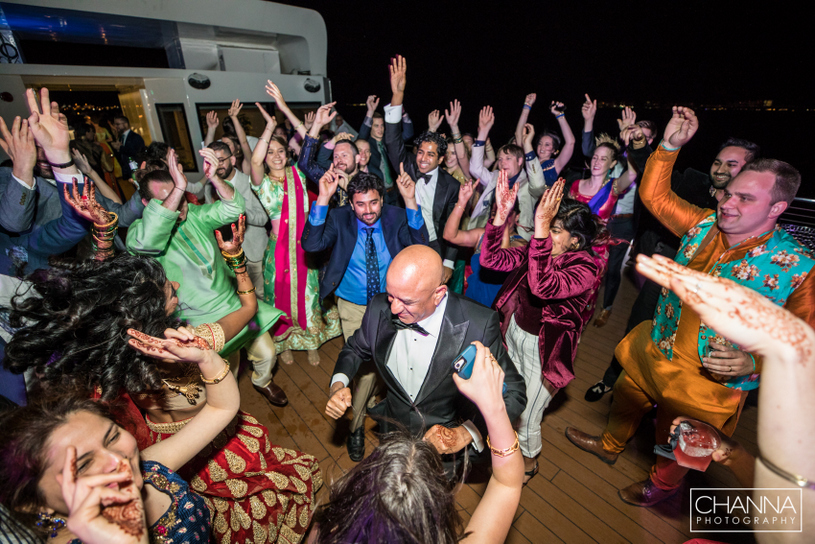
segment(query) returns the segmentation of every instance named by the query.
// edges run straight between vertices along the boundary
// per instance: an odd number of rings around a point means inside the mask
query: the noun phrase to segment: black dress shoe
[[[595,402],[601,399],[606,393],[610,392],[613,388],[606,386],[603,381],[600,381],[587,390],[584,397],[586,401],[591,402]]]
[[[288,399],[284,391],[272,381],[267,386],[263,387],[255,385],[254,388],[272,404],[275,406],[282,407],[287,405]]]
[[[355,462],[360,462],[364,457],[365,449],[364,424],[350,434],[347,440],[347,447],[350,459]]]

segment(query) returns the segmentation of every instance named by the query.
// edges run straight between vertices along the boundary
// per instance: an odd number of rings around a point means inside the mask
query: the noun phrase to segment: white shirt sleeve
[[[455,264],[452,260],[446,259],[444,259],[443,262],[443,266],[454,270],[455,268]]]
[[[18,182],[21,185],[27,189],[31,190],[32,191],[36,189],[36,180],[35,178],[33,186],[30,186],[25,182],[12,174],[12,178]]]
[[[63,183],[72,184],[74,179],[79,184],[84,184],[84,177],[81,173],[79,174],[72,174],[72,175],[61,173],[54,171],[54,177],[58,182]]]
[[[331,385],[332,385],[337,382],[342,382],[344,386],[344,387],[348,387],[350,380],[346,375],[342,373],[338,373],[338,374],[333,375],[331,381]]]
[[[402,117],[403,106],[401,105],[393,106],[389,104],[384,107],[385,114],[384,117],[386,123],[398,123],[401,121]]]
[[[477,452],[481,452],[484,448],[484,443],[483,438],[478,430],[474,424],[471,420],[466,420],[462,425],[471,435],[473,439],[473,446]]]

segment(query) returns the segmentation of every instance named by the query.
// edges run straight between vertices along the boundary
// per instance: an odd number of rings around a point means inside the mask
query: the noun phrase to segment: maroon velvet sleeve
[[[506,225],[497,227],[488,222],[483,239],[480,256],[480,262],[483,267],[493,270],[505,272],[510,272],[516,269],[524,262],[528,250],[527,246],[514,248],[502,249],[501,246],[504,229]]]
[[[533,294],[542,299],[564,299],[579,295],[592,288],[599,272],[595,263],[585,252],[563,254],[559,258],[558,266],[553,266],[553,260],[551,256],[552,242],[551,236],[544,239],[532,238],[529,247],[529,285]]]

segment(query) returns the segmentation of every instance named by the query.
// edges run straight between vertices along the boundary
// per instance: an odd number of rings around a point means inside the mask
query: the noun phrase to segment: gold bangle
[[[230,254],[222,250],[221,251],[222,256],[226,258],[230,258],[234,259],[235,258],[239,258],[244,255],[244,252],[242,247],[237,254]]]
[[[517,432],[515,432],[516,438],[515,442],[511,447],[504,449],[498,449],[494,448],[491,444],[488,436],[486,440],[487,445],[490,450],[492,454],[498,457],[506,457],[510,455],[519,450],[519,440]]]
[[[256,288],[254,287],[249,290],[238,290],[237,293],[238,295],[242,295],[251,294],[255,292]]]
[[[201,372],[200,374],[201,380],[204,384],[209,385],[216,385],[223,381],[230,372],[230,368],[228,363],[222,359],[224,363],[224,369],[219,375],[212,379],[206,379]]]

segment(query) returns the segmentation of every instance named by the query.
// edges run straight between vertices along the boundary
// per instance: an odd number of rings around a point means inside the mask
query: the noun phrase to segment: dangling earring
[[[66,521],[65,519],[55,516],[41,510],[38,514],[38,521],[36,522],[36,526],[41,528],[48,532],[50,538],[55,538],[59,530],[65,527]]]

